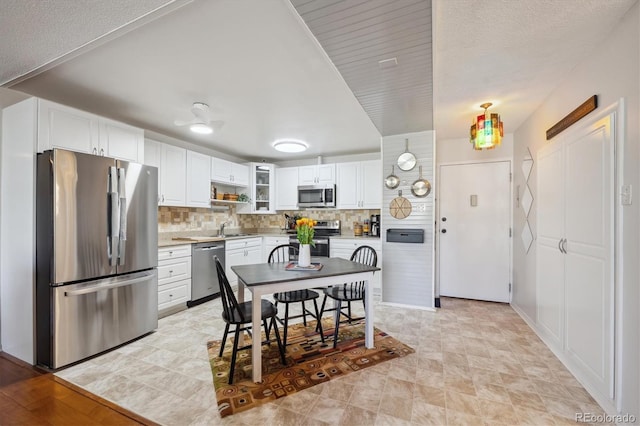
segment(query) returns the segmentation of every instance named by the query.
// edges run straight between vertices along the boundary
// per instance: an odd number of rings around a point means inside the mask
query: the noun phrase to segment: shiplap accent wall
[[[394,190],[384,187],[381,214],[381,231],[383,259],[382,302],[426,308],[434,308],[434,248],[435,152],[435,131],[428,131],[384,137],[382,142],[383,178],[391,174],[391,166],[395,165],[395,174],[402,183]],[[385,241],[388,228],[408,228],[423,229],[425,234],[424,243],[398,243]],[[397,219],[391,216],[389,206],[392,199],[398,196],[399,189],[412,205],[412,213],[406,219]],[[405,139],[409,139],[409,150],[417,157],[417,165],[410,171],[402,171],[397,166],[397,157],[405,152]],[[419,178],[419,166],[422,166],[422,177],[432,184],[432,192],[424,198],[415,197],[411,192],[411,184]]]

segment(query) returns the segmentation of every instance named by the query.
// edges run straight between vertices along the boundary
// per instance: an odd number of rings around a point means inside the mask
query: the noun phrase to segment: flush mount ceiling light
[[[213,133],[213,128],[208,125],[204,123],[195,123],[190,125],[190,131],[191,131],[198,134],[209,134]]]
[[[503,136],[503,124],[498,113],[487,114],[487,109],[492,106],[491,102],[480,104],[480,108],[484,108],[484,113],[477,116],[470,128],[470,141],[475,150],[491,149],[501,144],[501,140]]]
[[[306,143],[302,141],[290,139],[284,140],[279,140],[273,143],[273,147],[277,150],[281,152],[292,153],[296,153],[305,151],[309,147]]]

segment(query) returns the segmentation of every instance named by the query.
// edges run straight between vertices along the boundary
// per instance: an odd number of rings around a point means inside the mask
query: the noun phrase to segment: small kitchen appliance
[[[316,185],[298,186],[298,208],[319,208],[336,207],[336,184],[330,184],[328,185]]]
[[[377,214],[375,215],[371,215],[370,220],[370,235],[376,237],[380,237],[380,216],[381,215]]]

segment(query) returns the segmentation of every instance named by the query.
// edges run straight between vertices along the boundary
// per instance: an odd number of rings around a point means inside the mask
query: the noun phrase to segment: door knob
[[[441,232],[442,234],[443,232],[443,234],[447,232],[447,230],[446,229],[442,229]]]

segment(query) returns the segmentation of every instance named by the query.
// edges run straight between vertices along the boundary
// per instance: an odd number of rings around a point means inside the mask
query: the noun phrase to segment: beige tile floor
[[[447,298],[436,313],[375,304],[375,325],[414,348],[415,354],[379,365],[312,388],[251,410],[221,419],[218,414],[206,349],[206,341],[222,338],[221,301],[215,300],[162,319],[157,332],[114,351],[61,371],[57,375],[111,401],[159,423],[167,425],[254,425],[258,424],[285,425],[554,425],[575,424],[576,413],[602,414],[602,409],[597,404],[509,305]]]

